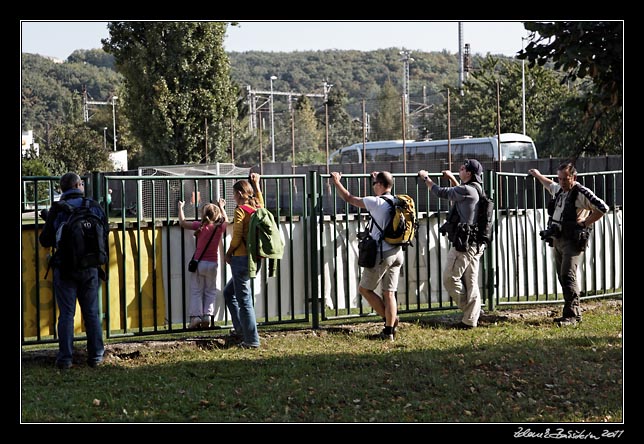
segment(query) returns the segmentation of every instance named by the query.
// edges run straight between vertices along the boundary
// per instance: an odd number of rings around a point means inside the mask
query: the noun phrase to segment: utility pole
[[[117,138],[116,131],[115,109],[115,102],[118,97],[113,95],[112,98],[113,118],[113,133],[114,147],[114,151],[116,151],[117,150],[116,145]]]
[[[112,96],[111,101],[92,101],[88,100],[87,92],[85,87],[83,87],[83,114],[84,122],[88,122],[90,117],[89,114],[89,105],[112,105],[113,111],[113,134],[114,146],[113,150],[116,151],[116,138],[117,140],[116,131],[115,106],[115,102],[118,96]],[[104,137],[105,139],[105,132]]]
[[[294,92],[274,91],[271,93],[270,88],[268,91],[264,90],[252,90],[249,84],[247,87],[247,93],[249,109],[249,113],[251,117],[249,121],[250,130],[254,130],[258,128],[256,113],[268,103],[270,108],[270,96],[286,96],[290,107],[293,96],[298,97],[303,95],[310,98],[325,98],[324,94],[311,93],[303,94]],[[268,97],[268,100],[267,100],[258,106],[257,102],[258,97]]]
[[[403,61],[403,67],[404,65],[403,74],[403,93],[405,104],[406,102],[405,111],[406,117],[408,117],[410,113],[409,98],[409,64],[415,60],[411,56],[411,51],[403,50],[398,53],[403,57],[399,60]]]
[[[328,94],[330,90],[333,85],[328,83],[324,80],[323,85],[324,96],[325,114],[325,132],[326,154],[326,173],[329,173],[329,122],[328,99]]]
[[[275,162],[275,147],[274,126],[274,111],[273,104],[274,100],[273,89],[273,81],[277,79],[273,74],[270,78],[270,108],[271,130],[271,138],[272,158],[272,162]]]
[[[525,70],[525,59],[522,59],[522,125],[523,135],[526,135],[526,105]],[[525,38],[522,36],[522,52],[524,49],[524,42]]]
[[[464,95],[464,91],[463,87],[464,81],[464,72],[465,70],[464,65],[463,42],[463,26],[462,22],[458,22],[458,35],[459,57],[459,91],[460,95]]]

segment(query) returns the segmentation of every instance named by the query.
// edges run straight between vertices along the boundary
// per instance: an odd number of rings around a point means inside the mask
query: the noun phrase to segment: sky
[[[344,21],[309,22],[241,21],[237,27],[229,26],[224,43],[225,49],[230,52],[259,51],[284,52],[333,49],[368,51],[395,47],[412,51],[432,52],[445,50],[456,55],[458,51],[458,21],[433,22],[405,21],[354,22]],[[109,37],[105,22],[21,21],[21,51],[49,56],[64,60],[75,50],[102,48],[101,39]],[[529,35],[522,23],[517,21],[489,22],[464,21],[462,27],[463,43],[469,43],[471,53],[484,55],[488,53],[512,56],[522,49],[523,38]]]

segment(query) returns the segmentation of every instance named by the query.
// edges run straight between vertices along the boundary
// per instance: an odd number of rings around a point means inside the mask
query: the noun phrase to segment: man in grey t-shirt
[[[373,268],[364,268],[358,289],[360,293],[377,313],[385,319],[385,326],[380,335],[380,339],[394,341],[398,323],[396,294],[401,267],[404,261],[404,255],[401,246],[390,245],[383,240],[379,249],[376,264]],[[341,198],[353,206],[367,210],[378,225],[383,229],[388,225],[391,216],[389,203],[379,196],[390,194],[393,186],[393,178],[390,172],[372,172],[372,185],[375,196],[360,197],[351,195],[341,182],[341,173],[335,172],[331,173],[331,178]],[[382,233],[375,225],[371,223],[371,235],[375,240],[380,240]],[[375,293],[375,289],[381,284],[382,297]]]

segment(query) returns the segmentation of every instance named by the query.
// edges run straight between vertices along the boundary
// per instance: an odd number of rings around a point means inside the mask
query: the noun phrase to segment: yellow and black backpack
[[[383,238],[388,244],[406,247],[413,246],[412,241],[417,236],[418,225],[414,199],[407,194],[399,194],[394,196],[390,195],[381,195],[380,197],[387,201],[390,206],[391,217],[387,226],[383,229],[376,225],[383,234]]]

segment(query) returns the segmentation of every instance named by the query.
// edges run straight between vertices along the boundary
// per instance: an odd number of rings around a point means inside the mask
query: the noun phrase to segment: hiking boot
[[[65,370],[69,369],[72,367],[72,363],[70,362],[62,362],[56,361],[56,366],[58,369]]]
[[[200,328],[202,320],[201,321],[201,317],[197,316],[191,316],[190,319],[190,323],[187,328],[190,329],[195,329]]]
[[[208,315],[205,315],[201,317],[201,321],[199,327],[202,328],[209,328],[211,325],[211,320],[212,316]]]
[[[396,316],[394,323],[392,327],[392,333],[395,340],[396,334],[396,328],[398,327],[399,323],[399,318],[400,317]],[[386,324],[385,322],[385,326],[386,328]],[[384,318],[383,319],[384,321]]]
[[[394,334],[386,334],[384,328],[379,335],[378,338],[385,341],[394,342],[395,338],[394,339]]]
[[[475,328],[475,327],[464,323],[462,321],[458,323],[451,326],[452,329],[465,330],[469,330]]]
[[[576,325],[579,321],[574,317],[559,317],[561,318],[557,318],[553,321],[559,326],[572,326]]]
[[[87,363],[90,368],[95,368],[102,365],[104,361],[103,358],[99,358],[101,359],[88,360]]]

